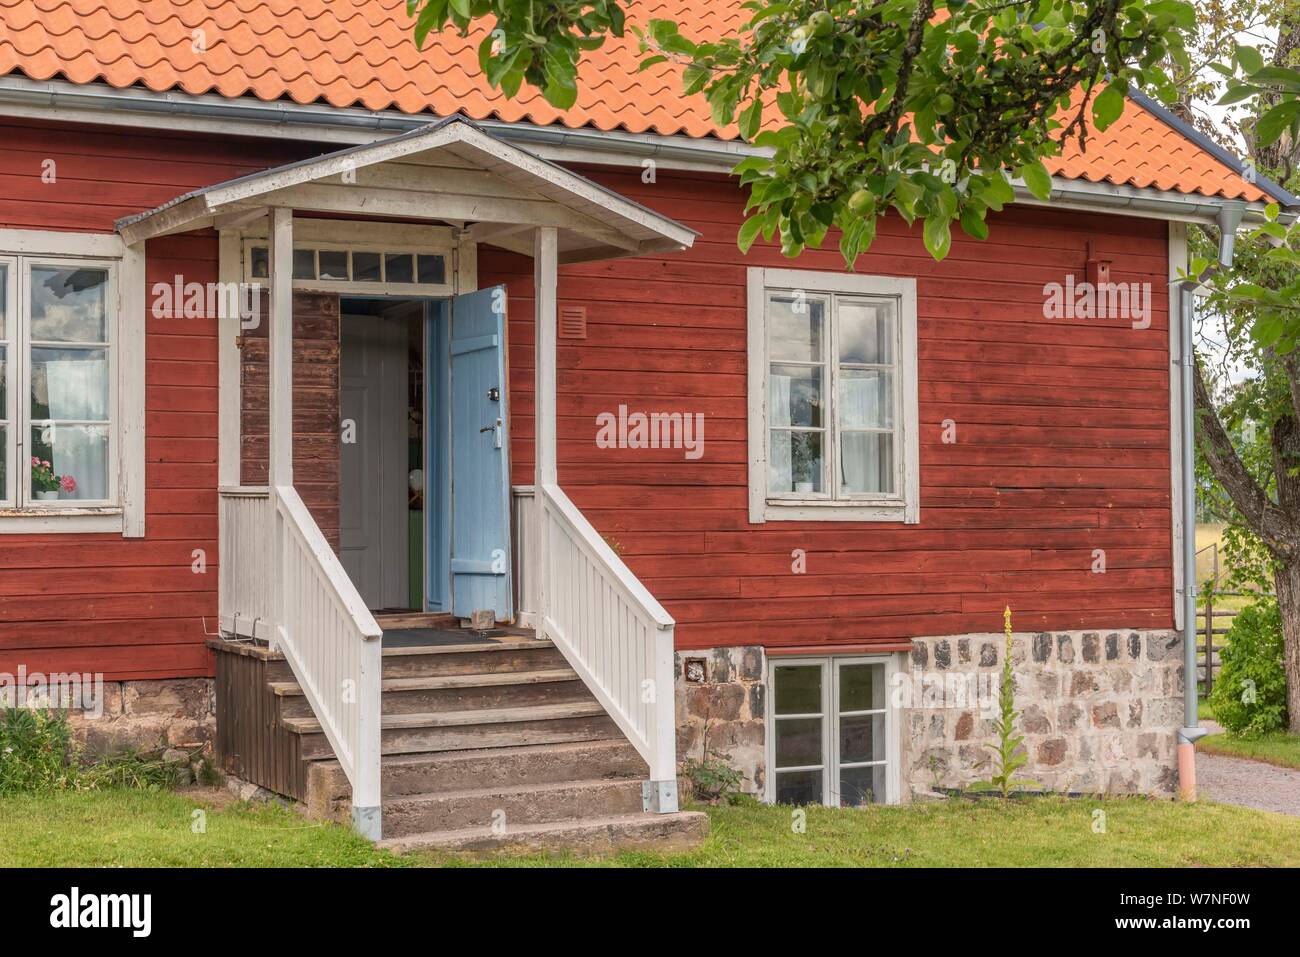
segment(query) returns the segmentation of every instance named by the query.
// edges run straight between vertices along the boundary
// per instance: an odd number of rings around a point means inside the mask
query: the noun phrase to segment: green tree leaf
[[[1018,176],[1033,195],[1040,200],[1046,201],[1049,197],[1052,189],[1051,178],[1044,164],[1039,160],[1021,167],[1017,172]]]

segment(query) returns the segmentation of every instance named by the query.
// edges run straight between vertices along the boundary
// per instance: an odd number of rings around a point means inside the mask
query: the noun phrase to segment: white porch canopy
[[[692,245],[696,232],[568,170],[493,136],[464,118],[452,117],[392,138],[273,168],[191,192],[152,210],[120,219],[115,226],[128,245],[160,236],[203,228],[222,228],[243,224],[275,208],[391,218],[438,220],[469,230],[468,238],[531,254],[530,244],[517,235],[529,227],[554,227],[557,231],[559,262],[565,263],[683,249]]]

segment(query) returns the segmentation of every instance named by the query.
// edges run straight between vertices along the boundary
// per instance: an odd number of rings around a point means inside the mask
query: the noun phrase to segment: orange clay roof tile
[[[613,40],[583,58],[577,104],[567,111],[556,110],[535,90],[525,87],[513,101],[488,86],[477,66],[477,48],[488,27],[478,25],[466,39],[450,31],[430,37],[423,52],[415,49],[405,0],[0,0],[0,74],[19,73],[37,81],[60,77],[79,84],[102,82],[120,88],[139,85],[155,91],[176,90],[330,105],[488,119],[697,137],[737,138],[736,127],[717,128],[701,95],[683,96],[676,67],[665,63],[639,72],[635,37]],[[1142,107],[1133,103],[1107,132],[1091,134],[1086,154],[1073,143],[1047,164],[1053,173],[1067,178],[1249,200],[1264,200],[1267,195],[1209,152]],[[689,36],[735,33],[746,18],[738,0],[630,0],[629,19],[638,24],[655,17],[676,19]]]

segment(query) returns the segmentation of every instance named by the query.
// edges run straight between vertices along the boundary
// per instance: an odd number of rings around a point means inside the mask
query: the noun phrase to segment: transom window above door
[[[752,522],[791,519],[916,521],[919,510],[917,445],[916,340],[915,281],[832,273],[754,268],[749,270],[750,481]]]
[[[420,245],[401,242],[400,227],[394,227],[394,241],[346,243],[316,240],[309,234],[322,232],[320,224],[330,221],[313,221],[318,228],[302,231],[310,235],[295,239],[292,270],[295,288],[346,293],[398,294],[430,296],[444,296],[452,293],[452,249],[450,245]],[[265,284],[270,278],[269,246],[265,239],[247,239],[244,248],[245,280]],[[339,221],[332,226],[332,233],[344,236],[355,224]],[[372,228],[377,224],[361,224]]]

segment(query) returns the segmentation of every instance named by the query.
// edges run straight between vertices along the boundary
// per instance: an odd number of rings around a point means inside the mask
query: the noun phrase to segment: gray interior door
[[[369,608],[405,608],[409,605],[407,477],[408,473],[407,438],[408,341],[405,324],[378,316],[344,314],[341,318],[341,408],[340,543],[342,564]]]

